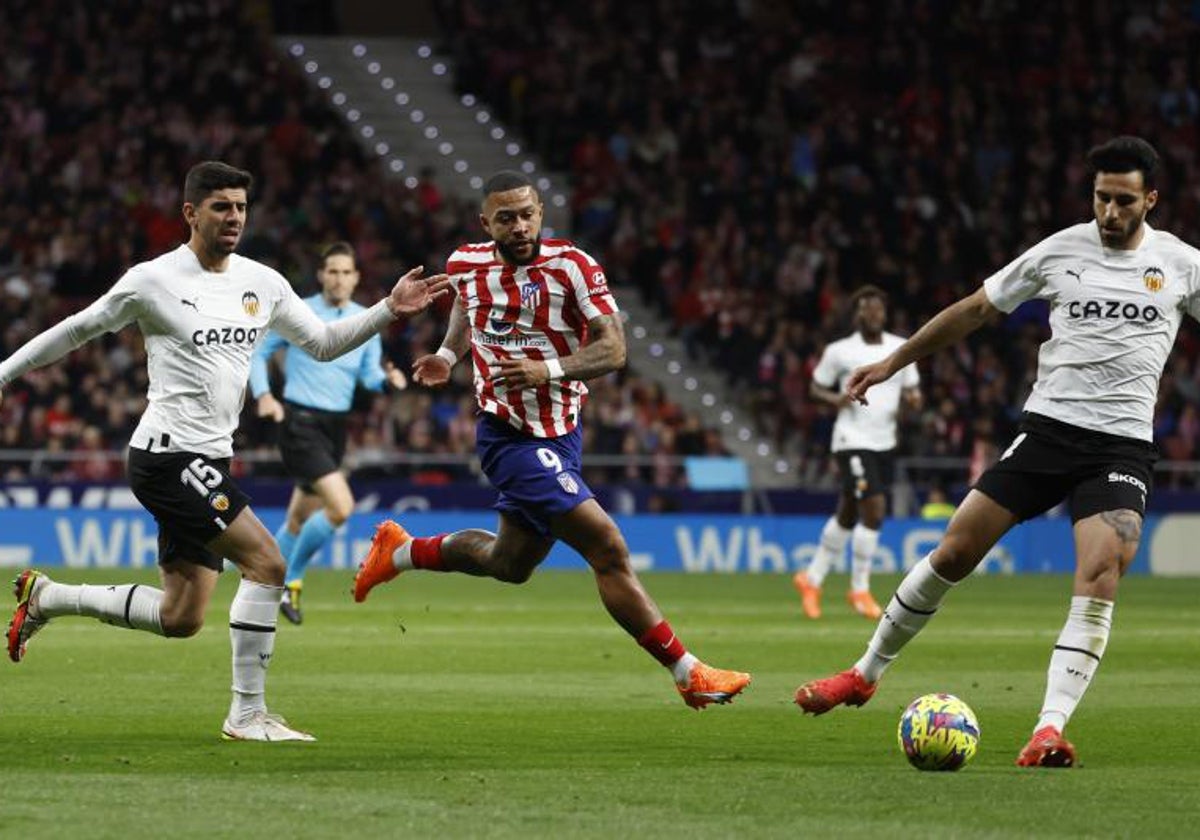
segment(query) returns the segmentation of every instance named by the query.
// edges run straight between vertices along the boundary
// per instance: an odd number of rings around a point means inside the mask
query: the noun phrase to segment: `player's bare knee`
[[[196,635],[203,626],[203,615],[195,614],[188,612],[179,612],[171,613],[163,612],[160,616],[164,636],[172,638],[188,638]]]
[[[335,505],[325,508],[326,517],[331,525],[335,528],[341,527],[348,519],[351,514],[353,509],[352,505]]]
[[[948,532],[933,553],[932,563],[936,572],[953,580],[958,580],[970,573],[979,564],[983,554],[975,541],[966,535]]]
[[[588,552],[587,559],[596,574],[624,574],[630,569],[628,547],[619,534],[615,534],[600,542]]]

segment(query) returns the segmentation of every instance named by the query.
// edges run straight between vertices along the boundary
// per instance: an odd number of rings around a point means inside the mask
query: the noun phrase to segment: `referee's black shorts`
[[[180,560],[195,563],[221,572],[224,558],[208,550],[207,544],[220,535],[249,504],[249,497],[238,487],[229,474],[230,459],[210,457],[193,453],[154,453],[130,447],[127,458],[127,470],[130,488],[143,507],[153,515],[158,525],[159,563]]]
[[[286,401],[284,418],[279,432],[279,447],[282,461],[288,473],[304,492],[312,492],[312,482],[340,469],[346,446],[348,413],[325,411]]]
[[[1145,515],[1148,495],[1152,488],[1152,471],[1158,456],[1157,448],[1150,442],[1081,428],[1039,414],[1026,412],[1023,417],[1018,434],[998,461],[981,476],[975,487],[1024,521],[1043,513],[1066,499],[1073,523],[1101,512],[1126,509]]]

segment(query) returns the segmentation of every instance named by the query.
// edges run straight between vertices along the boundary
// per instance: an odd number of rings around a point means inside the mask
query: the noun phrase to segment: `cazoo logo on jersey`
[[[199,329],[192,333],[192,341],[197,346],[243,344],[254,344],[258,334],[258,328],[226,327],[219,328]]]
[[[1073,319],[1093,319],[1139,321],[1148,323],[1153,322],[1162,317],[1157,307],[1150,305],[1140,305],[1131,301],[1101,300],[1072,300],[1067,305],[1067,316]]]

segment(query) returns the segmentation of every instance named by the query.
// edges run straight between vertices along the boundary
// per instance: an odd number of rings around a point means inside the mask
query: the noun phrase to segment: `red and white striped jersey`
[[[494,242],[463,245],[448,258],[446,272],[456,280],[457,295],[465,307],[470,339],[476,401],[481,410],[493,414],[534,437],[547,438],[567,434],[576,427],[588,390],[583,382],[560,378],[532,388],[512,388],[490,382],[493,367],[501,359],[553,359],[571,355],[587,340],[588,320],[619,312],[602,268],[593,258],[566,239],[544,239],[537,259],[527,266],[507,265],[495,252]]]

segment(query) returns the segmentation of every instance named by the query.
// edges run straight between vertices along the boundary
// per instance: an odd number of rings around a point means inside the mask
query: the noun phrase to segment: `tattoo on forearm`
[[[1131,510],[1104,511],[1101,515],[1102,521],[1111,526],[1123,542],[1129,544],[1136,544],[1140,539],[1142,524],[1142,518]]]

